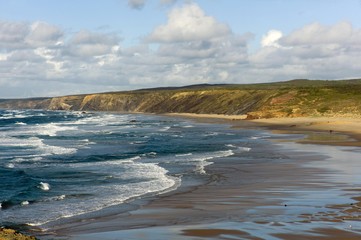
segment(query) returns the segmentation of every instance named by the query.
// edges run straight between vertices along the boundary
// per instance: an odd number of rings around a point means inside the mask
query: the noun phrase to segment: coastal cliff
[[[133,113],[137,112],[150,113],[189,113],[208,114],[247,115],[248,119],[282,117],[321,116],[361,116],[361,79],[356,80],[330,81],[302,80],[265,84],[231,85],[199,85],[175,88],[166,88],[148,89],[132,91],[90,94],[45,98],[6,100],[0,100],[0,108],[25,109],[73,110],[78,111],[112,111]]]

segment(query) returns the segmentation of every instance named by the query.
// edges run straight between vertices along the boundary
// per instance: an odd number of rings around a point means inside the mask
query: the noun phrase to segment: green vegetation
[[[103,111],[162,113],[202,113],[236,115],[247,114],[249,119],[256,118],[285,117],[312,116],[361,116],[361,79],[349,80],[328,81],[314,80],[295,80],[284,82],[259,84],[231,85],[198,85],[183,87],[145,89],[133,91],[104,93],[36,99],[0,100],[0,108],[36,108],[58,110]]]

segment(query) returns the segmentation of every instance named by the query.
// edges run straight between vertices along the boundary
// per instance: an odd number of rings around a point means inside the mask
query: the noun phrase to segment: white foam
[[[16,167],[15,166],[13,163],[8,163],[7,165],[6,163],[6,168],[12,169]]]
[[[4,120],[8,119],[19,118],[24,118],[28,117],[28,116],[21,114],[12,113],[6,113],[8,114],[3,114],[1,117],[0,115],[0,119],[6,119]]]
[[[22,147],[27,146],[31,147],[38,144],[35,144],[33,140],[35,139],[38,140],[39,138],[20,139],[13,137],[1,136],[3,137],[1,138],[0,139],[0,145],[3,146],[10,146],[8,147],[17,146]]]
[[[22,206],[26,206],[30,204],[29,201],[25,201],[21,202],[21,204]]]
[[[55,199],[57,200],[64,200],[66,197],[66,195],[60,195],[60,196]]]
[[[208,153],[203,154],[198,158],[195,160],[200,160],[205,161],[203,160],[208,160],[216,158],[227,157],[235,154],[234,153],[232,150],[223,150],[225,151],[220,151]]]
[[[261,139],[269,138],[271,136],[267,135],[258,135],[250,137],[250,139],[254,140]]]
[[[84,140],[81,140],[79,141],[88,145],[95,144],[97,143],[91,141],[88,139],[82,139]]]
[[[144,156],[154,157],[158,154],[155,152],[148,152],[150,153],[142,154]]]
[[[6,137],[1,139],[0,140],[0,145],[4,146],[15,147],[26,147],[30,148],[26,150],[22,150],[29,152],[35,150],[41,151],[38,154],[38,156],[55,155],[61,155],[72,154],[78,151],[77,150],[76,148],[69,148],[57,146],[53,146],[45,144],[42,139],[41,139],[37,137],[32,137],[25,139],[20,139],[13,137]]]
[[[67,131],[77,131],[78,129],[78,127],[74,126],[65,126],[53,123],[48,123],[50,124],[41,124],[31,128],[31,133],[35,133],[39,135],[57,136],[58,132]]]
[[[50,184],[42,182],[41,181],[38,187],[42,190],[45,191],[49,191],[50,189]]]
[[[66,195],[64,194],[62,195],[56,196],[49,198],[43,201],[60,201],[65,199],[66,197]]]
[[[44,144],[40,146],[39,149],[40,149],[45,153],[42,155],[68,155],[73,154],[77,152],[77,149],[75,148],[68,148],[57,146],[52,146]]]
[[[244,152],[248,152],[253,148],[245,147],[238,147],[239,150]]]
[[[236,148],[236,146],[232,144],[226,144],[226,146],[232,148]]]
[[[148,141],[133,141],[135,142],[130,142],[131,145],[140,144],[146,143]]]
[[[128,116],[124,115],[123,115],[103,114],[102,115],[98,115],[84,118],[78,120],[74,122],[74,124],[81,125],[91,125],[102,126],[117,125],[128,122]]]
[[[173,162],[175,161],[181,164],[183,163],[188,164],[186,163],[194,162],[195,164],[195,172],[197,172],[202,175],[206,174],[205,167],[209,165],[213,164],[213,162],[208,161],[216,158],[227,157],[235,154],[232,150],[226,150],[224,151],[220,151],[204,153],[196,154],[185,154],[182,156],[177,155],[179,156],[176,158],[180,160],[173,160],[168,162]]]
[[[205,133],[204,136],[216,136],[220,134],[217,132],[207,132],[209,133]]]
[[[33,136],[40,135],[49,136],[54,137],[52,136],[57,136],[58,132],[69,131],[78,131],[78,127],[76,126],[70,126],[66,124],[62,124],[52,123],[44,124],[28,125],[25,123],[21,122],[17,122],[16,125],[22,126],[24,127],[16,129],[16,131],[12,131],[6,134],[11,134],[11,136],[19,136],[17,135],[25,136],[23,135],[29,136]]]
[[[43,158],[39,156],[32,155],[28,155],[25,157],[17,157],[12,160],[11,161],[7,166],[11,167],[11,166],[21,167],[21,164],[25,162],[39,162],[43,160]],[[35,165],[31,166],[34,167],[38,167]],[[29,167],[28,165],[27,167]]]
[[[160,131],[167,131],[172,127],[168,126],[166,127],[165,127],[159,130]]]
[[[187,153],[185,154],[177,154],[174,156],[179,157],[191,156],[194,154],[192,153]]]
[[[139,160],[142,158],[140,156],[136,156],[128,159],[130,161],[134,161]]]
[[[75,216],[100,210],[104,208],[120,204],[128,200],[147,194],[167,192],[174,189],[180,185],[180,179],[168,176],[168,171],[154,163],[143,163],[136,161],[130,161],[124,162],[124,159],[114,160],[101,163],[97,166],[91,165],[87,165],[96,169],[98,174],[107,173],[112,173],[113,178],[126,179],[137,179],[141,181],[124,184],[120,184],[116,181],[112,183],[92,188],[83,188],[80,186],[73,190],[74,193],[69,193],[66,195],[57,196],[49,199],[39,204],[37,203],[32,204],[33,212],[37,209],[51,208],[53,204],[51,200],[57,200],[57,208],[47,213],[45,220],[43,215],[34,216],[34,213],[30,216],[25,215],[24,219],[29,225],[36,226],[43,225],[48,222],[63,218],[67,218]],[[78,200],[76,196],[72,197],[67,196],[80,194],[84,194],[83,200]],[[81,165],[77,164],[77,168],[86,169],[87,164]],[[126,171],[119,171],[119,167],[121,168]]]
[[[227,144],[226,146],[231,148],[236,149],[241,152],[248,152],[253,148],[245,147],[238,147],[232,144]]]

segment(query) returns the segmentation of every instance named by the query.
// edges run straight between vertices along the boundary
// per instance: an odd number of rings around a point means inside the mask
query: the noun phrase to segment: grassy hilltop
[[[229,85],[198,85],[182,87],[146,89],[133,91],[90,94],[57,97],[51,98],[0,100],[0,108],[30,108],[60,110],[99,111],[135,112],[156,113],[191,113],[236,115],[247,114],[249,119],[258,118],[285,117],[314,116],[347,116],[352,117],[361,116],[361,79],[332,81],[310,80],[295,80],[284,82],[261,84]]]

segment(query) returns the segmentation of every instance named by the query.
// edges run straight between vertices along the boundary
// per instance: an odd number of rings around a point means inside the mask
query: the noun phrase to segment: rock
[[[38,239],[32,236],[27,236],[12,229],[6,228],[0,228],[0,239],[3,240],[36,240]]]

